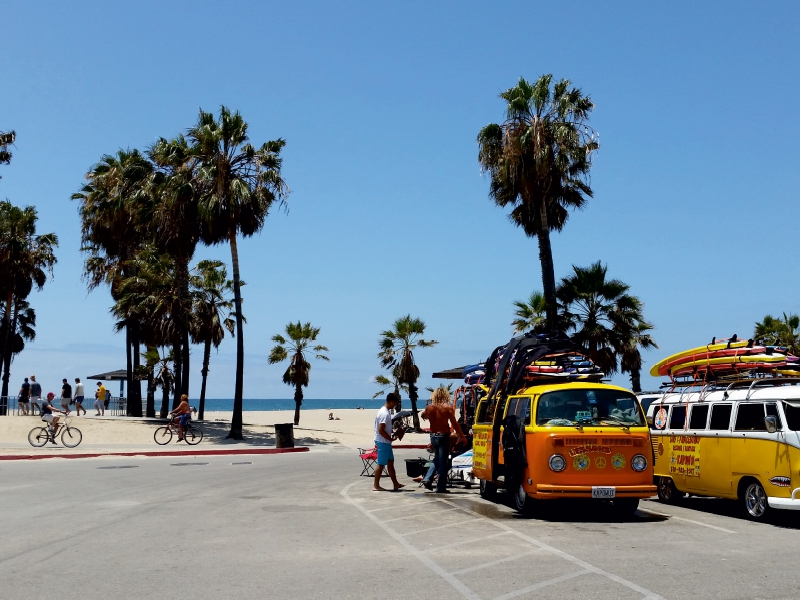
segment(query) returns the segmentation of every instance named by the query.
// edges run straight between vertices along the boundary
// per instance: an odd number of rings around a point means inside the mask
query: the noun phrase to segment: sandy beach
[[[352,448],[372,446],[375,410],[342,409],[332,411],[339,420],[330,421],[328,410],[310,410],[301,412],[300,425],[294,428],[296,445],[340,445]],[[71,425],[79,428],[83,435],[82,444],[75,450],[98,449],[157,449],[162,447],[154,443],[153,434],[163,421],[122,417],[97,417],[91,412],[86,416],[72,417]],[[274,427],[275,423],[292,423],[294,411],[254,411],[243,413],[245,442],[236,442],[224,439],[229,431],[231,412],[206,412],[204,420],[195,422],[206,434],[201,446],[241,445],[246,446],[275,446]],[[30,446],[27,441],[28,431],[42,424],[38,416],[0,416],[0,452],[5,453],[28,451],[41,451]],[[407,434],[401,444],[427,444],[428,436],[423,434]],[[173,442],[164,449],[187,449],[184,444],[178,445]]]

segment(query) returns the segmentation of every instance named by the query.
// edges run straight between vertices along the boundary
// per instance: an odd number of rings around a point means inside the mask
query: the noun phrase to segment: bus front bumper
[[[785,498],[769,497],[767,498],[769,506],[772,508],[784,510],[800,510],[800,499],[796,498],[796,494],[800,493],[800,487],[793,490],[790,498]]]
[[[593,486],[577,485],[560,485],[536,484],[530,494],[538,499],[557,498],[591,498]],[[656,495],[657,489],[656,485],[636,485],[634,486],[606,486],[615,488],[615,498],[648,498]]]

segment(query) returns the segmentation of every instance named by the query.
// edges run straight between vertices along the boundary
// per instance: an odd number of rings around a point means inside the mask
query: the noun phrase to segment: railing
[[[2,396],[0,399],[0,416],[25,416],[24,410],[20,410],[17,397],[8,397]],[[112,396],[106,405],[105,414],[112,416],[125,416],[127,408],[127,401],[125,397],[116,397]],[[82,404],[87,413],[95,411],[94,402],[94,398],[86,398]],[[28,405],[28,415],[38,415],[39,411],[36,406],[29,402]],[[53,400],[53,406],[60,409],[60,399]],[[75,413],[75,406],[74,404],[70,406],[70,413]]]

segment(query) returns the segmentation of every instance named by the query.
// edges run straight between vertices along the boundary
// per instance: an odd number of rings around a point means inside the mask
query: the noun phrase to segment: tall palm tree
[[[796,355],[800,354],[800,316],[793,314],[788,315],[784,312],[782,317],[774,317],[771,315],[766,315],[763,320],[755,324],[754,333],[755,338],[765,344],[769,345],[786,346],[792,354]]]
[[[238,112],[232,112],[223,105],[217,121],[212,113],[200,112],[196,125],[187,132],[193,154],[199,162],[196,179],[200,187],[199,213],[204,225],[202,239],[205,243],[214,244],[226,242],[230,243],[233,273],[237,350],[237,360],[233,411],[229,438],[242,439],[242,408],[244,356],[242,306],[237,236],[249,237],[262,229],[269,211],[274,205],[283,206],[289,193],[288,187],[281,176],[282,159],[279,155],[286,142],[282,139],[267,142],[257,149],[248,142],[247,124]]]
[[[580,89],[572,87],[569,80],[562,79],[552,84],[552,75],[543,75],[533,85],[521,77],[517,85],[500,94],[506,105],[506,118],[503,123],[486,125],[478,135],[479,154],[478,159],[481,168],[489,173],[491,179],[489,195],[499,207],[511,206],[510,219],[530,237],[537,236],[544,294],[547,305],[547,326],[555,330],[557,317],[556,287],[550,235],[550,231],[561,231],[569,215],[568,209],[582,208],[593,192],[588,184],[592,153],[599,148],[596,132],[585,123],[594,106],[589,97],[583,95]]]
[[[10,131],[6,132],[0,131],[0,164],[9,164],[13,154],[8,150],[8,146],[13,145],[16,137],[15,131]]]
[[[193,293],[192,317],[190,329],[193,341],[204,346],[201,389],[198,413],[198,420],[204,419],[204,410],[207,378],[209,366],[211,347],[218,348],[224,338],[226,329],[233,337],[235,333],[235,322],[231,317],[234,304],[227,298],[233,287],[233,282],[227,278],[226,268],[221,261],[203,260],[196,265],[190,281]]]
[[[641,384],[641,371],[643,363],[640,349],[648,350],[653,348],[658,349],[658,345],[653,338],[648,332],[652,330],[653,326],[641,318],[641,311],[638,311],[639,318],[634,318],[632,324],[629,328],[632,336],[623,342],[620,364],[620,368],[621,372],[630,374],[632,390],[637,393],[642,391]]]
[[[514,313],[516,318],[510,323],[514,329],[514,334],[532,331],[539,333],[545,333],[547,330],[546,302],[544,296],[541,292],[536,291],[532,293],[527,301],[515,301],[513,305],[517,308]]]
[[[275,364],[289,359],[289,365],[283,376],[284,383],[295,388],[294,400],[296,405],[294,419],[294,424],[299,426],[300,410],[303,398],[302,386],[308,387],[311,364],[306,359],[306,354],[313,351],[316,359],[329,360],[327,356],[320,353],[329,351],[327,347],[320,345],[310,346],[316,340],[321,328],[312,327],[310,323],[301,324],[299,320],[297,323],[288,323],[285,329],[287,338],[280,334],[273,336],[271,340],[277,344],[271,351],[268,359],[270,364]]]
[[[58,244],[57,236],[53,233],[36,235],[37,213],[35,207],[29,206],[22,209],[5,201],[0,203],[0,290],[5,301],[3,327],[5,335],[3,341],[2,352],[4,363],[2,390],[1,395],[7,397],[10,373],[12,335],[16,330],[11,321],[15,307],[22,306],[18,303],[27,298],[34,287],[41,290],[46,282],[48,274],[52,277],[53,268],[57,261],[54,251]]]
[[[636,324],[643,322],[641,315],[642,302],[637,298],[629,294],[629,286],[618,279],[607,279],[607,268],[598,261],[587,268],[573,266],[573,274],[562,279],[558,289],[558,298],[561,309],[561,319],[567,331],[572,333],[573,340],[583,347],[588,356],[607,373],[615,373],[619,367],[619,359],[627,342],[635,337]]]
[[[425,331],[426,325],[420,318],[412,318],[410,314],[395,320],[392,328],[381,333],[379,358],[383,367],[389,369],[396,374],[399,382],[408,385],[413,415],[414,430],[421,431],[417,407],[418,389],[416,385],[420,372],[414,361],[413,351],[417,348],[427,348],[436,345],[438,341],[432,340],[428,341],[421,338]]]
[[[24,350],[26,342],[32,342],[35,338],[36,315],[34,310],[26,300],[16,297],[12,308],[12,313],[9,324],[10,332],[5,331],[6,322],[4,317],[0,326],[0,339],[8,339],[8,353],[2,357],[2,364],[5,371],[10,373],[10,366],[15,356]],[[5,314],[6,305],[0,303],[0,310]]]
[[[154,379],[157,385],[162,388],[162,402],[160,412],[160,417],[165,418],[169,412],[169,402],[170,392],[173,390],[175,382],[174,371],[170,368],[170,364],[174,362],[173,352],[171,349],[166,353],[162,348],[162,352],[154,367]]]
[[[86,255],[84,275],[90,291],[104,283],[110,286],[112,298],[116,300],[122,279],[133,274],[132,259],[147,241],[152,239],[155,221],[151,218],[153,198],[149,192],[149,182],[153,172],[153,164],[138,150],[120,150],[114,155],[106,155],[86,173],[86,182],[78,192],[72,195],[72,199],[80,201],[81,234],[82,250]],[[124,324],[126,335],[127,377],[129,393],[129,414],[141,417],[141,385],[134,374],[139,363],[141,330],[137,320],[127,320]]]

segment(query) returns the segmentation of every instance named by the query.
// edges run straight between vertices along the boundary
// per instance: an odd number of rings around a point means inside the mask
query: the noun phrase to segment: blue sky
[[[504,118],[499,94],[522,76],[533,80],[545,72],[570,79],[596,102],[591,124],[599,131],[601,146],[591,176],[595,197],[552,239],[557,279],[599,258],[643,300],[661,349],[645,355],[648,366],[667,354],[735,333],[745,337],[764,314],[800,310],[793,256],[797,231],[798,75],[800,11],[792,3],[572,3],[566,11],[559,3],[155,2],[23,2],[0,4],[4,43],[0,58],[0,130],[16,129],[18,137],[11,165],[0,167],[0,197],[39,208],[41,232],[56,231],[61,242],[54,280],[30,299],[38,314],[37,339],[12,364],[12,388],[32,372],[52,390],[60,379],[124,367],[124,339],[113,333],[106,288],[88,294],[82,278],[77,205],[68,199],[100,156],[124,148],[145,148],[159,136],[171,137],[193,125],[199,108],[216,111],[222,103],[244,114],[254,143],[285,137],[284,177],[292,189],[289,212],[270,215],[262,234],[239,244],[245,291],[245,398],[291,397],[280,379],[283,367],[267,365],[271,337],[292,320],[309,321],[322,328],[321,339],[330,349],[331,363],[314,364],[308,397],[363,398],[373,395],[378,334],[403,313],[421,317],[439,346],[416,354],[426,387],[431,371],[479,361],[511,336],[512,302],[541,287],[536,240],[525,238],[487,198],[488,181],[479,172],[475,139],[480,127]],[[236,345],[228,339],[212,358],[209,397],[232,397]],[[196,258],[231,259],[227,245],[199,249]],[[195,348],[191,396],[199,395],[200,348]],[[645,388],[659,382],[646,376]]]

